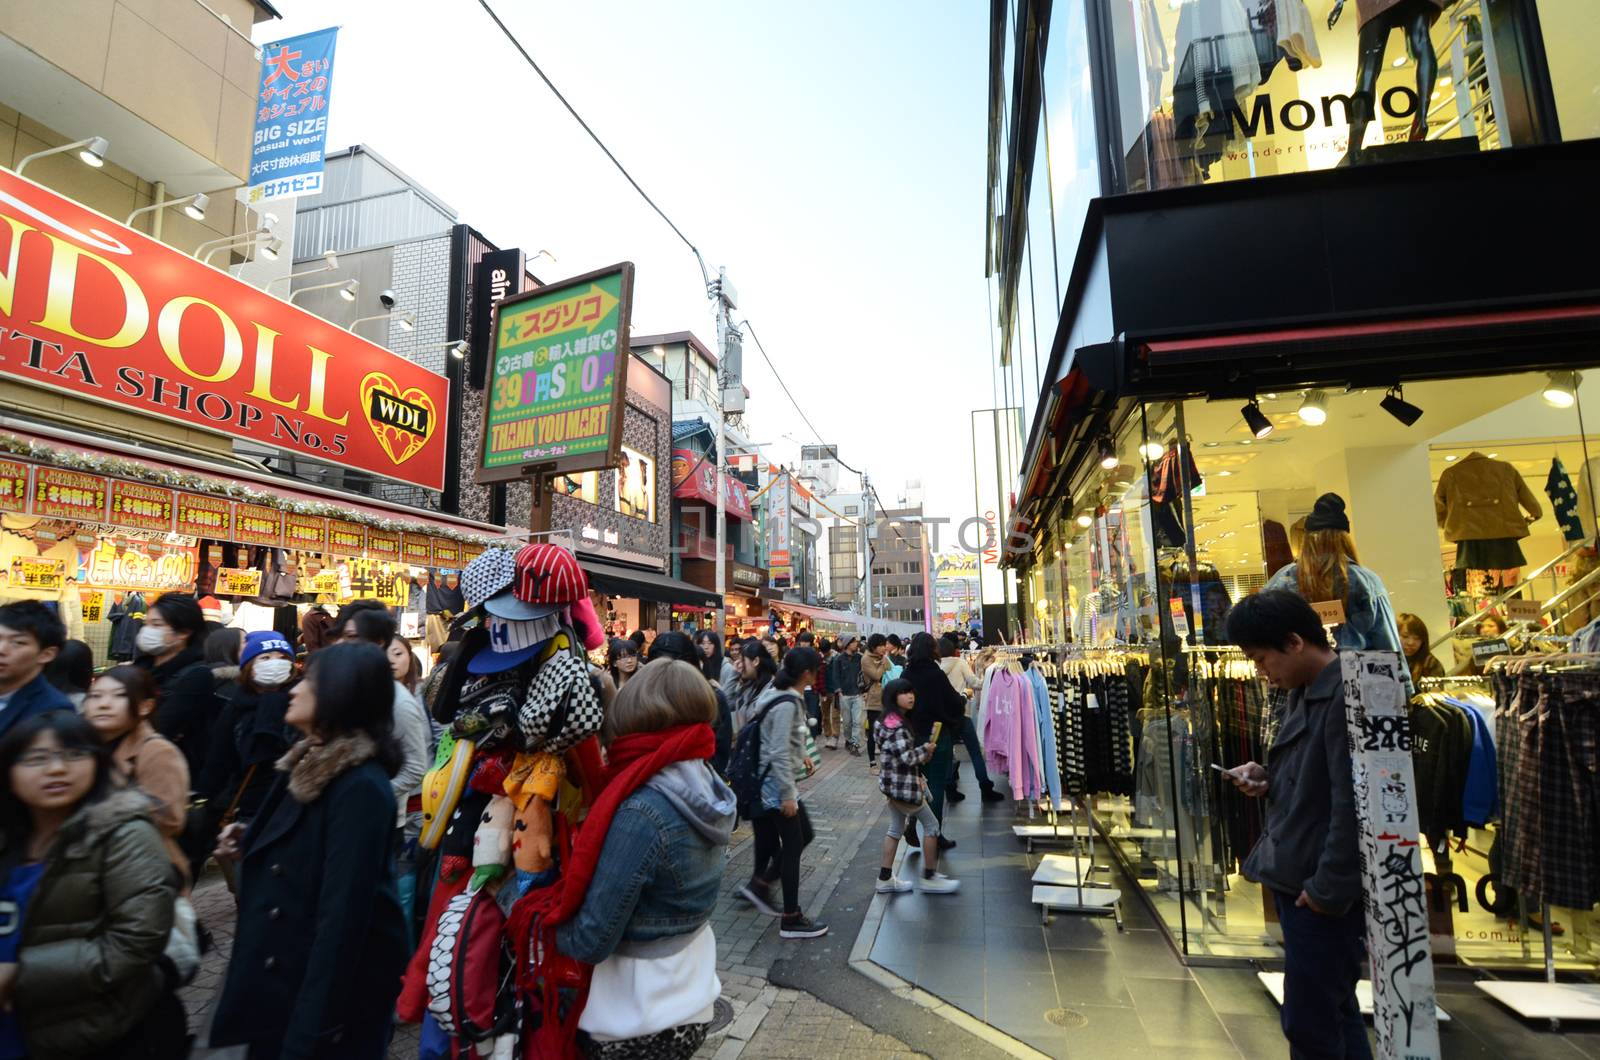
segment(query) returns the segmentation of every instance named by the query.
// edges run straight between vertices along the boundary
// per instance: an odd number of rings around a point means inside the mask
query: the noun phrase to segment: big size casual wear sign
[[[337,31],[335,27],[264,45],[256,90],[257,113],[253,139],[247,197],[250,203],[318,194],[323,190],[328,108]]]
[[[398,355],[0,168],[0,376],[67,392],[132,411],[219,432],[435,490],[443,488],[446,448],[447,381]]]

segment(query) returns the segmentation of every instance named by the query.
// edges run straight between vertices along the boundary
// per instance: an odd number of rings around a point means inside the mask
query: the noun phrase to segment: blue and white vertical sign
[[[258,110],[253,139],[246,201],[251,204],[322,192],[328,115],[337,27],[333,27],[264,45],[257,89]]]

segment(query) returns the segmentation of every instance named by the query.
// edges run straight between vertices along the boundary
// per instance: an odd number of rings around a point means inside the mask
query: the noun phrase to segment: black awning
[[[719,608],[722,604],[721,598],[715,593],[695,585],[652,572],[591,559],[580,555],[579,563],[588,576],[591,588],[609,594],[654,602],[712,608]]]

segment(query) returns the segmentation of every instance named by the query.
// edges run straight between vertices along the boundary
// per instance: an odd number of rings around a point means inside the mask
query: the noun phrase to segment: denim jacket
[[[1396,616],[1383,583],[1374,571],[1352,563],[1347,566],[1348,592],[1345,622],[1335,629],[1335,648],[1341,650],[1387,651],[1403,654],[1399,638]],[[1264,590],[1286,589],[1298,593],[1298,564],[1292,563],[1275,574],[1265,585]],[[1409,668],[1401,667],[1401,673],[1408,695],[1413,691]]]
[[[735,799],[732,791],[701,760],[670,764],[621,803],[611,822],[593,878],[577,915],[557,928],[557,947],[566,955],[595,965],[631,943],[644,943],[676,936],[687,938],[707,922],[715,904],[726,861],[725,852],[734,823]]]

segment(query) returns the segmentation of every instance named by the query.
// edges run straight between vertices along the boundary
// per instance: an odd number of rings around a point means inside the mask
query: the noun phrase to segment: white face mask
[[[293,666],[291,660],[279,658],[263,658],[255,663],[252,672],[254,682],[263,687],[277,687],[287,682],[292,674]]]
[[[171,638],[168,632],[164,629],[146,626],[140,629],[135,639],[136,649],[143,654],[154,655],[159,655],[169,647]]]

